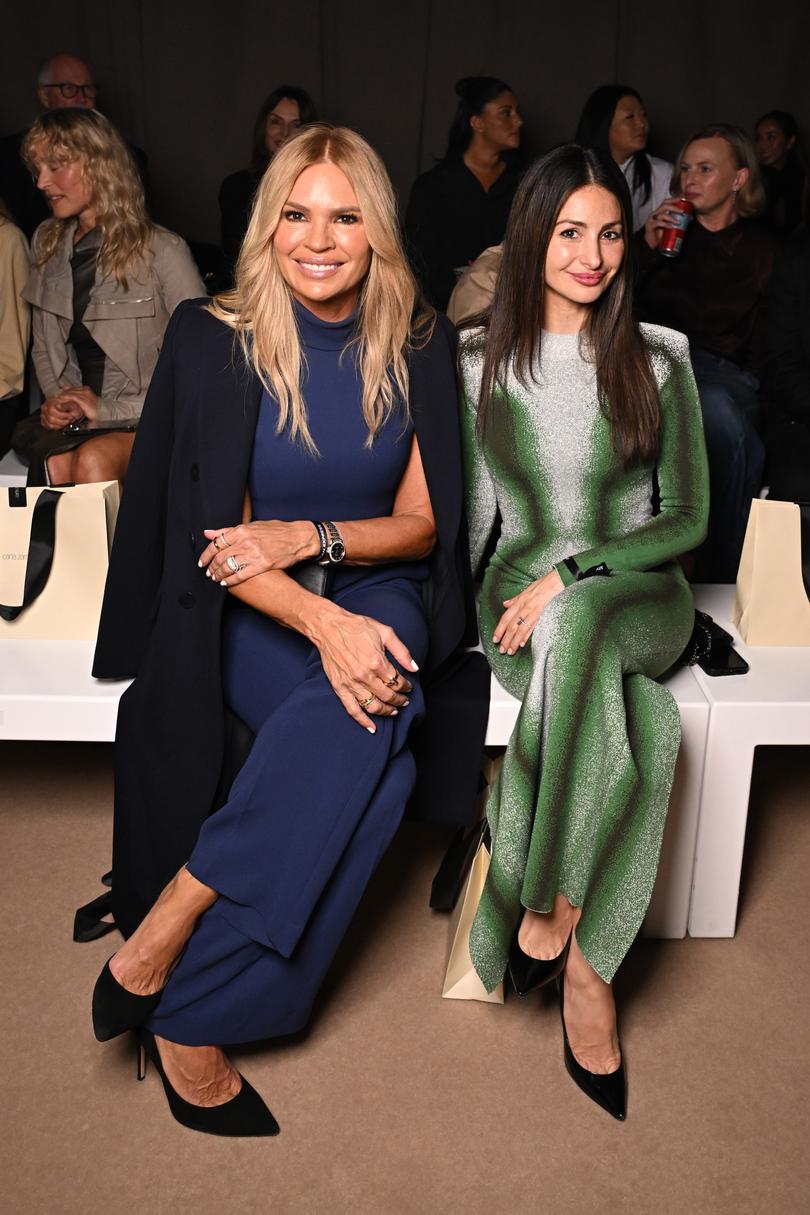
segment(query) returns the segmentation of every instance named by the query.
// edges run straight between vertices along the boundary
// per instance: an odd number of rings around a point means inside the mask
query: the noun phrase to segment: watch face
[[[342,541],[336,540],[330,544],[328,550],[329,558],[332,563],[339,563],[345,558],[345,546]]]

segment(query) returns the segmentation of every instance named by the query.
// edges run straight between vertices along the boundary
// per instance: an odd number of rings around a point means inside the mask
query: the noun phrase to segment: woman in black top
[[[221,217],[221,246],[232,272],[246,229],[254,196],[260,180],[273,157],[282,145],[303,126],[315,121],[317,116],[313,101],[304,89],[291,85],[281,85],[268,95],[259,110],[254,123],[250,167],[235,172],[224,179],[219,190],[219,202]]]
[[[694,220],[686,231],[682,252],[672,259],[657,252],[662,230],[675,226],[671,211],[676,198],[667,199],[651,214],[636,241],[641,267],[636,306],[639,319],[679,330],[689,338],[691,360],[699,392],[710,468],[711,496],[708,538],[696,555],[694,578],[701,582],[731,582],[735,581],[751,499],[761,491],[765,452],[757,430],[760,412],[758,393],[762,359],[764,301],[770,280],[774,238],[756,219],[764,210],[765,198],[751,141],[741,129],[718,123],[696,133],[685,145],[674,168],[672,192],[693,202]]]
[[[519,148],[522,120],[515,95],[505,82],[491,77],[473,77],[461,79],[455,87],[460,101],[451,127],[445,156],[435,167],[419,177],[412,187],[405,220],[406,237],[413,266],[431,303],[444,311],[456,281],[456,271],[472,263],[485,248],[501,243],[520,173],[509,156]]]
[[[763,219],[779,235],[790,235],[801,223],[810,185],[798,142],[798,129],[795,118],[785,111],[771,110],[758,120],[755,130],[755,148],[767,196],[767,206]]]

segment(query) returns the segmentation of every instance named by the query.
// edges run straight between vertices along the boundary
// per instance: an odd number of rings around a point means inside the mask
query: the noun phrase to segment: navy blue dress
[[[325,676],[317,649],[303,636],[230,599],[224,625],[223,678],[226,701],[257,735],[250,755],[234,784],[228,802],[205,822],[187,866],[191,873],[218,892],[218,899],[200,919],[148,1025],[158,1036],[189,1045],[238,1043],[294,1032],[306,1023],[315,994],[372,873],[399,825],[416,776],[407,742],[408,729],[424,708],[418,675],[407,673],[414,686],[409,705],[394,717],[377,717],[373,736],[349,717]],[[362,389],[352,349],[353,318],[336,324],[321,322],[299,305],[297,315],[307,366],[304,386],[310,429],[321,455],[314,457],[276,429],[277,405],[263,393],[254,445],[249,485],[254,518],[290,520],[309,518],[351,520],[389,515],[409,456],[414,428],[400,414],[393,416],[369,449],[362,411]],[[329,597],[348,610],[389,624],[421,665],[428,643],[421,591],[428,567],[421,561],[335,569]]]

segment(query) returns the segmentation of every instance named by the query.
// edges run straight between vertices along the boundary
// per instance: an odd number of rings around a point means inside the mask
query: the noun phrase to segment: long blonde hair
[[[106,117],[96,111],[75,107],[48,110],[34,122],[22,145],[22,156],[30,170],[35,174],[38,160],[45,159],[62,165],[80,159],[82,176],[90,191],[102,240],[97,258],[101,277],[111,274],[126,288],[126,271],[134,271],[143,258],[145,247],[155,229],[146,214],[142,184],[132,156],[122,137]],[[40,267],[54,254],[71,220],[53,218],[37,239],[33,263]]]
[[[747,179],[737,192],[735,203],[737,215],[741,218],[752,218],[762,213],[766,206],[766,195],[754,146],[750,138],[741,128],[729,124],[719,123],[705,126],[690,137],[683,146],[674,167],[670,188],[675,193],[680,192],[681,165],[690,144],[699,140],[723,138],[729,146],[737,169],[748,169]]]
[[[292,438],[300,440],[312,454],[317,454],[301,389],[304,361],[290,290],[279,269],[273,241],[283,209],[299,176],[309,166],[328,161],[344,171],[357,196],[371,252],[370,267],[361,289],[355,345],[363,388],[363,411],[370,445],[399,402],[407,417],[409,382],[406,351],[429,340],[436,314],[422,302],[419,289],[408,264],[400,238],[394,192],[381,158],[358,134],[348,129],[317,123],[289,140],[275,155],[258,188],[249,224],[236,266],[234,290],[215,296],[209,311],[234,329],[246,358],[279,406],[277,434],[288,427]]]

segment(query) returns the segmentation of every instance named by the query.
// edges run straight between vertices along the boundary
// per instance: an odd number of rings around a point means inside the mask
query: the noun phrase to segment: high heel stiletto
[[[508,964],[509,973],[517,995],[521,997],[557,978],[564,968],[571,942],[571,933],[559,954],[552,959],[535,959],[525,953],[518,944],[519,922],[512,939],[510,946]]]
[[[124,1032],[138,1027],[149,1017],[156,1007],[162,995],[163,989],[148,995],[138,995],[127,990],[114,978],[110,969],[111,957],[106,963],[95,985],[92,998],[92,1017],[95,1036],[100,1041],[107,1041]]]
[[[164,1071],[154,1034],[142,1028],[136,1031],[138,1040],[137,1065],[137,1080],[143,1080],[146,1072],[146,1059],[151,1059],[160,1076],[171,1113],[178,1122],[189,1129],[219,1136],[242,1137],[275,1136],[280,1132],[279,1124],[256,1091],[240,1073],[241,1088],[235,1097],[220,1105],[203,1107],[187,1102],[173,1088]]]
[[[571,1049],[564,1020],[564,997],[563,990],[564,978],[561,974],[556,981],[563,1032],[564,1048],[564,1058],[566,1069],[575,1083],[588,1097],[618,1120],[623,1121],[626,1116],[626,1081],[623,1052],[619,1068],[614,1072],[603,1074],[590,1072],[577,1061]]]

